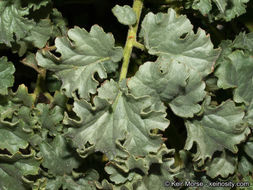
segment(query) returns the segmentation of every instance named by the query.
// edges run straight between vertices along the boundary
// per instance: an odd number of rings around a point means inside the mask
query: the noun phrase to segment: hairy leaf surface
[[[42,128],[45,128],[49,130],[52,134],[56,135],[58,130],[59,131],[60,131],[62,127],[60,124],[63,118],[63,113],[62,109],[58,106],[56,106],[52,109],[50,109],[48,105],[44,104],[38,104],[36,108],[37,108],[38,112],[39,121]]]
[[[253,138],[251,137],[248,141],[243,147],[243,151],[247,154],[245,154],[241,157],[239,161],[238,168],[239,173],[243,175],[245,177],[249,175],[250,174],[252,174],[253,168],[252,159],[253,161]]]
[[[237,159],[235,156],[228,153],[224,151],[223,151],[220,157],[215,158],[209,163],[205,169],[207,170],[207,175],[213,178],[220,176],[224,178],[226,178],[230,175],[231,175],[235,172],[237,163]]]
[[[47,42],[53,34],[53,31],[54,27],[51,23],[49,19],[43,19],[35,25],[34,26],[30,32],[28,36],[27,36],[22,40],[32,43],[35,47],[42,48],[44,47]]]
[[[62,187],[62,189],[67,190],[96,190],[96,188],[93,181],[98,180],[98,175],[96,172],[94,177],[93,175],[88,173],[85,177],[78,179],[80,180],[75,180],[73,179],[69,176],[59,176],[55,179],[49,179],[46,185],[46,190],[57,190]]]
[[[0,142],[0,149],[6,149],[12,154],[14,154],[20,150],[18,149],[25,149],[28,145],[27,139],[27,135],[23,130],[23,129],[19,127],[14,124],[11,125],[11,124],[1,121],[0,124],[0,139],[2,139]]]
[[[206,158],[211,158],[215,151],[223,151],[224,149],[228,149],[234,153],[238,153],[238,149],[236,145],[240,143],[245,140],[247,136],[250,132],[250,130],[247,126],[241,125],[244,114],[243,109],[239,107],[236,107],[233,101],[227,101],[216,107],[206,106],[204,110],[204,114],[202,118],[198,120],[186,121],[187,133],[187,138],[185,146],[185,150],[190,150],[195,142],[197,146],[197,151],[194,155],[194,161],[200,161],[198,165],[203,165]]]
[[[57,38],[55,41],[55,45],[58,51],[61,55],[61,57],[55,57],[52,53],[45,51],[40,52],[36,55],[39,65],[45,68],[55,72],[55,74],[63,83],[61,88],[65,91],[66,95],[70,97],[77,89],[79,96],[88,100],[90,93],[95,94],[98,83],[94,78],[94,74],[98,73],[99,77],[103,79],[107,78],[107,73],[113,72],[118,67],[117,63],[122,57],[122,48],[118,47],[114,47],[114,39],[111,34],[107,34],[98,26],[96,25],[91,28],[90,34],[85,30],[78,27],[73,28],[68,31],[68,38],[66,37]]]
[[[37,175],[39,170],[40,161],[34,157],[34,152],[28,155],[23,155],[19,152],[18,151],[15,155],[11,156],[4,155],[0,155],[0,188],[4,190],[7,189],[14,189],[25,190],[29,189],[29,184],[26,183],[29,182],[26,178],[26,176],[31,175]]]
[[[132,8],[131,7],[127,5],[123,6],[116,5],[112,10],[113,13],[117,18],[119,22],[125,25],[133,25],[135,24],[137,20],[136,15]]]
[[[173,9],[169,9],[167,14],[161,13],[156,14],[148,13],[145,17],[142,23],[142,28],[141,35],[144,39],[145,45],[148,50],[150,54],[164,57],[175,60],[188,66],[192,70],[199,73],[202,77],[212,72],[212,68],[216,59],[218,58],[219,51],[213,49],[213,45],[210,40],[210,37],[206,35],[205,31],[199,28],[196,35],[193,30],[193,26],[188,19],[184,16],[177,16],[175,11]]]
[[[10,62],[8,62],[6,57],[1,57],[0,60],[0,95],[6,95],[8,92],[8,87],[11,87],[13,85],[14,81],[14,77],[13,75],[15,71],[15,69],[14,65]]]
[[[189,71],[186,65],[178,63],[179,62],[160,58],[157,62],[148,62],[141,66],[135,76],[128,81],[128,85],[131,91],[134,95],[138,97],[148,95],[154,99],[154,102],[160,103],[159,99],[164,102],[169,104],[174,113],[179,116],[184,117],[193,117],[193,114],[198,112],[201,108],[198,102],[204,99],[205,93],[204,89],[206,84],[200,80],[200,76],[197,74],[193,75],[191,71]],[[181,72],[181,75],[177,74]]]
[[[241,51],[236,51],[229,55],[228,56],[228,60],[223,62],[218,68],[216,72],[216,76],[218,77],[218,86],[225,89],[228,88],[234,88],[234,101],[239,103],[244,102],[245,104],[249,104],[252,100],[253,94],[252,95],[253,89],[253,84],[251,80],[253,76],[253,57],[251,56],[246,55]]]
[[[118,89],[117,84],[112,80],[108,81],[102,86],[98,96],[94,98],[94,107],[85,101],[83,100],[75,101],[73,109],[80,118],[81,121],[69,120],[70,124],[77,126],[74,128],[69,128],[67,136],[72,139],[75,146],[80,149],[86,149],[85,147],[88,142],[93,146],[95,146],[95,150],[103,152],[111,159],[120,154],[119,151],[120,147],[122,146],[130,153],[136,156],[144,156],[151,152],[156,152],[162,144],[162,139],[157,135],[152,133],[151,130],[156,129],[164,130],[168,126],[169,122],[165,118],[165,113],[161,109],[158,111],[153,111],[149,109],[153,102],[148,97],[136,98],[129,94]],[[114,101],[111,103],[107,100],[108,96],[104,96],[104,94],[109,95],[109,93],[104,93],[108,88],[111,93],[110,99]],[[124,141],[121,145],[120,141]]]
[[[43,142],[40,146],[40,154],[43,158],[43,162],[42,165],[46,168],[48,168],[49,172],[54,174],[55,176],[59,175],[62,176],[65,174],[69,174],[71,173],[73,168],[77,168],[79,166],[79,162],[74,156],[72,151],[70,151],[70,147],[68,147],[65,140],[62,136],[58,135],[54,139],[51,143],[47,142]]]
[[[25,37],[34,24],[34,21],[28,19],[23,16],[25,16],[29,14],[29,9],[23,9],[21,6],[21,2],[19,1],[15,1],[15,3],[10,3],[9,1],[5,0],[0,2],[0,23],[1,27],[0,32],[0,43],[4,43],[9,46],[11,46],[11,42],[15,41],[14,40],[13,37],[14,33],[17,39],[19,39]]]
[[[236,17],[237,17],[245,13],[246,11],[246,6],[245,4],[250,1],[248,0],[193,0],[192,8],[200,11],[204,16],[208,16],[208,18],[212,21],[213,19],[218,20],[223,19],[221,20],[229,21]]]

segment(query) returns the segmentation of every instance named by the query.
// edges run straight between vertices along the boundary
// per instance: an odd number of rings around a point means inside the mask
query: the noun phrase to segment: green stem
[[[141,13],[143,6],[143,0],[134,0],[133,7],[134,12],[135,12],[137,17],[137,21],[135,25],[134,26],[129,28],[126,43],[124,49],[123,62],[120,75],[119,81],[120,81],[126,78],[128,69],[129,63],[131,56],[132,50],[134,46],[143,49],[143,46],[136,42],[136,37],[138,29]]]
[[[145,49],[144,45],[136,41],[134,43],[134,47],[141,49],[143,51]]]

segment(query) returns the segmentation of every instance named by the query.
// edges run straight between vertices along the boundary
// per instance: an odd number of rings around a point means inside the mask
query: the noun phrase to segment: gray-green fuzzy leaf
[[[41,20],[37,23],[34,26],[30,32],[28,36],[27,36],[22,40],[32,43],[35,47],[39,48],[43,48],[47,42],[50,38],[52,35],[53,37],[53,31],[54,27],[51,23],[49,19],[43,19],[45,20]]]
[[[192,70],[199,73],[202,77],[212,72],[213,66],[219,54],[219,50],[214,50],[209,36],[202,29],[198,29],[196,35],[193,30],[193,26],[188,19],[184,16],[177,16],[175,11],[169,8],[168,13],[160,13],[156,14],[150,13],[146,15],[142,23],[141,37],[145,38],[144,39],[145,45],[148,50],[150,54],[164,57],[175,60],[188,66]]]
[[[57,176],[56,179],[49,179],[47,182],[46,186],[46,190],[58,190],[62,187],[63,190],[96,190],[96,188],[94,182],[95,181],[97,181],[99,177],[97,172],[95,171],[86,172],[84,177],[77,180],[72,179],[72,177],[66,175],[64,176]]]
[[[218,67],[218,66],[223,64],[227,64],[226,62],[229,60],[228,56],[232,53],[237,50],[241,50],[246,54],[252,54],[253,52],[253,32],[249,33],[242,32],[233,40],[235,41],[227,40],[223,40],[220,44],[219,46],[222,50],[220,55],[215,66]],[[223,63],[224,61],[225,63]]]
[[[119,22],[125,25],[133,25],[135,24],[137,20],[136,15],[134,11],[130,6],[126,5],[122,6],[116,5],[112,10],[113,13],[117,18]]]
[[[201,107],[198,102],[202,101],[206,94],[204,90],[205,86],[204,82],[200,80],[200,76],[197,74],[193,74],[193,72],[187,68],[187,66],[176,61],[168,60],[162,58],[155,62],[148,62],[141,66],[135,76],[128,81],[128,85],[131,91],[135,96],[139,97],[147,95],[153,98],[156,103],[160,104],[160,100],[166,103],[168,103],[174,113],[179,116],[184,117],[193,117],[194,114],[200,111]]]
[[[6,95],[8,92],[8,88],[12,86],[14,82],[14,77],[13,75],[15,71],[15,69],[14,65],[10,62],[8,62],[6,57],[1,57],[0,60],[0,95]]]
[[[166,182],[170,182],[174,181],[175,171],[172,169],[174,164],[174,160],[167,160],[169,161],[165,161],[157,167],[160,167],[156,169],[160,172],[157,172],[151,171],[150,174],[144,177],[143,176],[142,184],[136,189],[139,190],[146,190],[155,189],[162,190],[166,190],[170,187],[166,186]]]
[[[77,168],[80,164],[78,160],[75,158],[74,154],[68,146],[65,139],[61,136],[59,135],[54,138],[54,139],[51,143],[47,142],[42,142],[39,147],[40,147],[40,154],[43,158],[43,162],[42,163],[43,167],[48,168],[49,172],[55,175],[55,176],[59,175],[62,176],[66,174],[70,174],[72,172],[73,168]]]
[[[0,189],[7,190],[16,189],[21,190],[25,190],[30,189],[29,184],[25,183],[29,181],[25,178],[25,177],[29,175],[37,175],[39,170],[40,161],[34,157],[34,152],[28,155],[23,155],[19,152],[12,156],[6,155],[0,155]]]
[[[227,56],[227,60],[222,62],[218,68],[215,74],[218,78],[218,86],[225,89],[230,88],[234,88],[234,94],[233,98],[235,102],[240,103],[245,102],[243,103],[248,104],[252,101],[253,93],[253,85],[251,81],[251,80],[253,76],[253,57],[245,54],[241,51],[236,51]]]
[[[99,77],[103,79],[107,78],[107,73],[114,72],[118,65],[117,62],[121,60],[122,56],[122,48],[118,47],[114,47],[114,39],[111,34],[107,34],[98,26],[96,25],[91,28],[90,34],[85,30],[78,27],[73,28],[68,31],[68,37],[60,37],[55,40],[55,45],[58,51],[61,55],[61,57],[57,57],[50,53],[46,51],[38,52],[36,56],[39,65],[45,68],[55,72],[55,74],[62,82],[62,88],[67,96],[72,96],[72,93],[77,90],[81,98],[89,99],[90,93],[92,94],[96,93],[96,89],[99,83],[94,79],[94,74],[98,73]]]
[[[221,155],[221,156],[215,158],[209,163],[207,165],[205,169],[207,170],[206,174],[212,178],[214,178],[220,176],[224,178],[226,178],[230,175],[234,174],[235,170],[236,170],[237,162],[237,157],[228,153],[224,151],[223,151]]]
[[[23,149],[27,148],[28,144],[28,134],[18,125],[14,123],[15,124],[11,124],[3,121],[0,121],[0,139],[2,139],[0,142],[0,149],[5,149],[7,150],[12,154],[18,153],[19,149]]]
[[[239,173],[243,175],[244,177],[249,176],[250,172],[252,175],[253,167],[252,161],[253,159],[253,138],[251,137],[246,143],[243,147],[243,150],[246,154],[241,157],[238,164],[238,169]]]
[[[42,7],[44,7],[48,5],[50,2],[51,4],[51,0],[43,0],[39,1],[35,0],[24,0],[24,3],[25,1],[28,5],[28,7],[33,9],[33,11],[38,10]]]
[[[248,33],[243,32],[239,34],[235,39],[233,43],[233,47],[236,48],[245,50],[250,52],[253,53],[253,32],[249,33]]]
[[[151,153],[144,157],[135,157],[131,155],[130,154],[126,161],[126,159],[122,159],[116,158],[118,159],[111,162],[106,165],[105,170],[110,176],[110,180],[114,182],[116,184],[120,184],[128,182],[131,182],[136,175],[137,173],[134,171],[137,169],[141,170],[144,174],[148,176],[150,174],[150,170],[153,170],[149,167],[156,165],[156,166],[164,164],[165,162],[169,162],[172,166],[174,162],[174,152],[176,152],[172,149],[168,150],[165,144],[163,144],[159,150],[155,153]],[[175,172],[180,168],[169,168],[171,172]]]
[[[122,147],[131,154],[138,156],[144,156],[151,152],[156,152],[162,144],[162,140],[159,135],[150,132],[151,130],[156,128],[161,130],[165,130],[169,123],[165,118],[165,114],[164,110],[155,111],[149,110],[154,101],[147,97],[137,98],[125,92],[117,90],[110,97],[118,97],[112,101],[114,102],[109,104],[108,100],[102,99],[109,96],[103,97],[104,93],[100,94],[100,89],[98,97],[94,97],[94,107],[89,104],[85,100],[75,101],[73,110],[75,111],[78,117],[80,117],[80,121],[76,121],[71,119],[67,122],[75,127],[70,128],[66,136],[72,139],[75,147],[85,150],[88,142],[96,148],[94,150],[104,152],[110,160],[122,154]],[[111,80],[106,82],[111,86],[117,86],[117,83]],[[103,92],[108,89],[101,86]],[[123,145],[120,144],[120,140],[124,140]],[[107,88],[112,90],[113,88]]]
[[[204,16],[208,16],[208,17],[212,22],[215,18],[215,20],[222,20],[229,21],[236,17],[237,17],[245,13],[246,11],[246,6],[245,4],[250,1],[248,0],[193,0],[192,8],[200,11]]]
[[[26,35],[32,27],[35,21],[29,20],[23,16],[25,16],[29,14],[29,9],[25,9],[21,7],[21,5],[20,1],[16,1],[15,3],[11,3],[6,0],[2,0],[4,1],[0,1],[0,23],[1,27],[0,32],[0,43],[4,43],[8,46],[11,46],[11,42],[15,41],[14,40],[14,33],[17,39],[18,40],[26,36]]]
[[[63,118],[63,111],[59,106],[55,106],[55,107],[51,109],[50,110],[49,105],[43,104],[38,104],[36,107],[38,112],[39,122],[42,128],[44,128],[48,129],[51,133],[52,134],[56,135],[58,130],[59,131],[60,131],[62,127],[60,124]]]
[[[197,151],[194,155],[194,161],[199,161],[199,165],[203,165],[206,158],[211,158],[215,151],[223,151],[224,149],[228,149],[234,153],[238,153],[238,149],[236,145],[240,143],[246,139],[250,132],[250,129],[244,125],[241,125],[244,114],[242,107],[236,107],[234,101],[227,101],[216,107],[206,106],[204,110],[204,114],[202,118],[198,120],[186,121],[187,134],[188,134],[185,146],[185,150],[190,150],[195,142],[197,146]]]

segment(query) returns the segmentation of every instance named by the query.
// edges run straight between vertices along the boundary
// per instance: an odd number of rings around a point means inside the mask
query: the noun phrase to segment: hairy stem
[[[141,48],[143,49],[144,47],[140,45],[140,44],[136,42],[136,37],[138,29],[141,13],[143,6],[143,0],[134,0],[133,7],[134,12],[135,12],[137,17],[137,21],[135,25],[130,27],[128,31],[128,34],[126,42],[124,49],[123,63],[122,66],[119,81],[126,78],[128,69],[129,62],[130,60],[133,47],[136,46],[137,48]]]

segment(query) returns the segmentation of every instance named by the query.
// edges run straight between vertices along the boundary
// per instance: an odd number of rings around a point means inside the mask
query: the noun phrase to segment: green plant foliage
[[[39,123],[43,129],[44,128],[45,128],[49,130],[53,135],[57,135],[57,132],[62,130],[62,126],[60,122],[63,120],[63,111],[59,106],[55,106],[52,110],[48,105],[42,104],[38,104],[36,108],[37,108],[39,117]]]
[[[1,43],[5,43],[6,45],[10,46],[12,41],[14,41],[13,36],[15,32],[15,35],[18,40],[26,36],[26,35],[32,28],[36,23],[24,17],[29,14],[29,9],[22,9],[20,1],[13,1],[13,3],[9,3],[11,2],[7,1],[1,1],[0,8],[1,6],[1,20],[0,22],[2,27],[1,28]]]
[[[227,178],[229,175],[234,173],[236,169],[236,166],[237,162],[236,158],[230,155],[224,151],[221,156],[213,159],[211,163],[207,166],[206,171],[207,169],[207,175],[213,178],[218,177],[219,175],[224,178]]]
[[[200,111],[201,107],[198,103],[204,98],[206,94],[204,90],[205,86],[204,82],[200,80],[200,76],[198,74],[194,75],[187,69],[186,65],[179,63],[175,61],[159,59],[157,62],[148,62],[141,66],[139,70],[136,74],[128,83],[131,92],[137,96],[149,95],[154,98],[154,102],[160,104],[160,100],[168,103],[171,108],[175,114],[184,117],[193,117],[193,114]],[[178,71],[182,73],[182,75],[178,75]]]
[[[39,9],[43,5],[47,5],[48,1],[41,2],[39,5],[28,3],[29,6],[24,8],[22,6],[22,2],[19,0],[12,3],[6,0],[1,2],[0,7],[1,11],[1,17],[0,21],[1,25],[1,43],[4,43],[9,46],[11,45],[11,42],[14,42],[14,33],[17,40],[26,40],[32,42],[36,47],[40,48],[44,46],[49,38],[51,34],[50,30],[54,27],[51,25],[49,20],[42,20],[37,23],[32,20],[27,18],[26,16],[29,15],[29,9],[33,7],[33,10]]]
[[[197,144],[197,152],[194,156],[194,161],[200,161],[201,166],[203,164],[206,158],[211,158],[214,152],[219,150],[220,152],[226,148],[234,153],[238,152],[236,145],[245,140],[245,139],[250,132],[250,129],[243,125],[241,126],[242,121],[244,114],[243,110],[239,107],[235,106],[234,102],[228,101],[216,107],[207,106],[204,108],[204,112],[203,116],[200,120],[186,121],[186,125],[188,134],[185,147],[188,151],[192,147],[194,142],[198,143]]]
[[[95,146],[95,150],[104,152],[108,156],[109,160],[121,155],[123,153],[117,153],[123,148],[133,155],[138,156],[144,156],[150,152],[156,152],[162,143],[162,139],[157,135],[150,132],[153,129],[165,130],[169,123],[165,118],[164,110],[155,111],[148,109],[153,103],[147,98],[136,98],[129,94],[123,90],[117,89],[117,83],[111,80],[108,85],[106,82],[99,90],[98,95],[94,100],[95,107],[92,107],[87,101],[75,101],[73,109],[80,118],[80,121],[76,121],[70,120],[69,123],[75,126],[79,126],[82,128],[72,128],[67,132],[67,137],[72,138],[75,146],[85,151],[85,146],[88,141],[91,146]],[[111,99],[113,103],[110,103],[105,99]],[[125,142],[121,145],[120,140]],[[106,92],[109,88],[110,92]],[[106,96],[110,94],[110,98]],[[100,134],[96,132],[100,130]],[[85,115],[85,118],[81,117]]]
[[[46,189],[58,190],[61,186],[64,190],[96,190],[96,188],[93,182],[93,181],[98,180],[99,177],[97,172],[95,171],[89,171],[91,172],[87,172],[87,174],[82,178],[78,180],[75,180],[68,176],[58,176],[56,179],[48,180],[46,187]]]
[[[199,190],[211,190],[215,184],[218,190],[233,189],[253,189],[253,92],[253,60],[252,1],[245,0],[133,0],[131,5],[127,2],[79,0],[1,0],[0,6],[0,189],[7,190],[154,190],[180,189]]]
[[[117,62],[121,60],[122,56],[122,49],[119,47],[114,47],[114,37],[110,34],[106,34],[103,29],[98,26],[92,26],[90,33],[83,29],[76,27],[68,31],[68,35],[69,39],[65,37],[57,38],[55,42],[56,44],[57,52],[62,53],[60,59],[48,52],[43,51],[36,54],[39,65],[44,67],[52,71],[54,71],[57,77],[62,80],[63,83],[61,88],[66,91],[66,95],[70,97],[77,89],[79,95],[83,98],[88,99],[90,93],[95,94],[98,83],[94,78],[94,74],[98,73],[99,77],[103,79],[107,77],[107,73],[115,71],[118,66]],[[83,85],[83,80],[88,85]],[[71,44],[70,39],[72,42]]]
[[[169,9],[167,14],[161,13],[156,14],[150,13],[146,15],[142,23],[142,28],[141,35],[144,39],[145,45],[148,50],[150,54],[159,56],[162,58],[172,59],[177,61],[180,63],[185,64],[192,70],[199,73],[202,77],[212,72],[212,68],[215,61],[220,51],[213,49],[213,45],[210,40],[209,35],[208,37],[203,29],[199,29],[196,34],[193,31],[193,26],[188,19],[184,16],[177,16],[175,11],[173,9]]]
[[[243,150],[245,154],[242,156],[238,166],[238,169],[241,175],[242,174],[245,178],[252,170],[253,166],[251,160],[253,158],[252,151],[253,146],[252,141],[252,139],[253,141],[252,136],[246,143],[243,148]]]
[[[39,145],[40,149],[40,153],[38,154],[43,157],[43,161],[42,165],[49,170],[49,172],[54,174],[55,176],[59,175],[61,176],[65,174],[70,174],[73,169],[78,167],[78,160],[71,156],[71,152],[68,149],[66,142],[63,137],[57,135],[51,143],[47,142],[44,142]]]
[[[0,68],[0,94],[2,95],[6,95],[8,92],[8,88],[12,86],[14,82],[14,80],[13,73],[15,72],[15,68],[13,64],[10,62],[8,62],[6,57],[1,57],[0,60],[1,63]]]
[[[227,60],[217,69],[216,75],[218,78],[218,86],[226,89],[227,88],[234,88],[234,101],[239,103],[241,102],[245,102],[243,103],[248,104],[252,101],[251,88],[252,90],[252,85],[248,79],[249,78],[251,78],[253,68],[252,66],[253,60],[252,56],[242,54],[244,53],[240,51],[235,51],[227,56]],[[233,77],[231,77],[231,73],[233,73]]]
[[[40,161],[34,157],[34,152],[28,155],[23,155],[19,152],[17,152],[17,153],[11,156],[5,155],[0,155],[0,178],[1,182],[0,185],[1,189],[19,189],[23,190],[28,189],[31,187],[31,183],[27,178],[26,180],[26,176],[30,175],[34,175],[38,174],[39,170]]]
[[[221,20],[229,21],[238,16],[245,13],[246,11],[246,6],[245,4],[250,1],[248,0],[193,0],[192,3],[192,8],[200,11],[204,16],[209,16],[207,17],[211,20],[218,20],[223,19]]]
[[[126,5],[122,7],[118,5],[116,5],[112,10],[113,13],[117,18],[120,23],[127,25],[133,25],[135,24],[137,20],[136,15],[132,8],[130,6]]]

